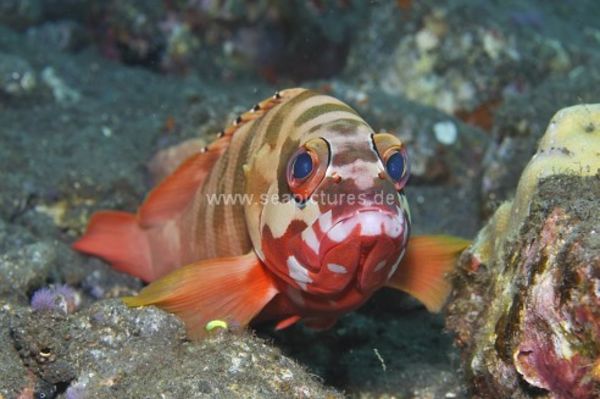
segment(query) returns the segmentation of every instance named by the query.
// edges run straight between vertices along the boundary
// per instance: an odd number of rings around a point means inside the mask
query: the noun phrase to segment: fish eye
[[[311,156],[308,152],[299,152],[293,160],[292,173],[293,178],[298,179],[304,179],[310,175],[313,170],[313,160]]]
[[[394,184],[397,190],[399,191],[403,189],[409,177],[409,163],[406,148],[400,140],[394,136],[388,133],[378,133],[371,136],[376,151],[380,157],[388,177]]]
[[[402,154],[398,151],[394,151],[387,159],[386,163],[386,167],[388,175],[395,181],[399,181],[403,176],[405,172],[405,160]]]
[[[329,162],[329,149],[328,145],[324,139],[318,138],[309,141],[295,151],[289,159],[287,166],[287,182],[294,199],[301,204],[305,202],[315,190],[323,179]]]

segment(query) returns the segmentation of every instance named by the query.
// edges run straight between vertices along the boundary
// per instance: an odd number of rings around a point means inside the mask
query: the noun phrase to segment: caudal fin
[[[75,250],[102,258],[111,263],[116,269],[140,278],[145,281],[150,281],[155,278],[150,257],[150,251],[146,234],[139,226],[135,215],[124,212],[114,211],[101,211],[95,213],[91,219],[84,235],[72,245]]]
[[[140,291],[137,296],[122,298],[129,307],[155,305],[167,311],[174,313],[184,321],[190,338],[197,339],[202,338],[206,333],[207,323],[216,320],[221,320],[233,325],[244,327],[252,320],[277,293],[275,284],[254,253],[241,256],[203,260],[177,269],[161,279],[155,281]]]
[[[409,293],[423,303],[430,312],[437,312],[441,310],[451,290],[451,285],[446,275],[452,271],[458,254],[469,245],[470,241],[458,237],[439,235],[437,236],[418,236],[410,238],[407,248],[407,252],[398,269],[386,285]]]

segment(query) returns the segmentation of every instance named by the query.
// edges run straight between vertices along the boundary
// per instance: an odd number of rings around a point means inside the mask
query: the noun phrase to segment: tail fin
[[[423,303],[430,312],[437,312],[441,310],[452,288],[450,282],[446,279],[446,274],[452,271],[457,257],[471,242],[461,238],[450,236],[439,235],[437,236],[418,236],[410,238],[407,248],[407,252],[398,269],[386,285],[407,292]]]
[[[145,281],[150,281],[155,278],[151,259],[151,254],[146,233],[140,228],[135,215],[124,212],[114,211],[102,211],[94,214],[83,237],[73,244],[74,249],[84,253],[100,257],[111,263],[116,269],[140,278]]]

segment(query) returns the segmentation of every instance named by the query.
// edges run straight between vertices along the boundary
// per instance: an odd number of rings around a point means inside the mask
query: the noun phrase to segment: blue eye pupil
[[[313,167],[312,158],[307,152],[303,152],[297,156],[293,166],[293,177],[299,179],[305,178],[309,176],[312,171]]]
[[[398,152],[396,152],[387,160],[386,167],[389,175],[393,180],[397,181],[401,179],[404,173],[404,159],[402,155]]]

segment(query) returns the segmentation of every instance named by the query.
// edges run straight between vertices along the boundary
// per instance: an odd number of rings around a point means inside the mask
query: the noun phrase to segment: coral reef
[[[480,397],[505,397],[522,398],[536,395],[551,398],[594,398],[600,396],[600,380],[598,372],[600,353],[600,219],[600,104],[575,106],[559,111],[552,120],[533,158],[523,172],[514,201],[499,207],[490,223],[480,232],[472,247],[462,256],[460,267],[455,278],[456,288],[448,310],[447,327],[457,334],[457,342],[462,352],[464,365],[474,393]]]

